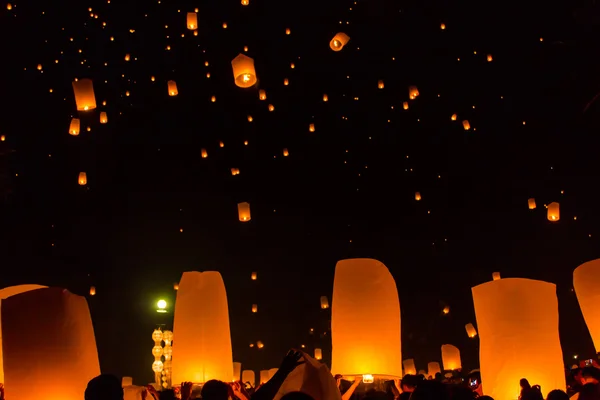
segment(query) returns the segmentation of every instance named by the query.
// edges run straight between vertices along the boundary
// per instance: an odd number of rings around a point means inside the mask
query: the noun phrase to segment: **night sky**
[[[228,292],[234,360],[255,371],[275,367],[290,346],[321,347],[330,360],[329,321],[330,311],[319,308],[319,296],[331,296],[335,263],[344,258],[369,257],[383,261],[395,277],[401,299],[403,358],[415,357],[418,369],[440,359],[440,344],[452,343],[461,349],[465,369],[477,368],[478,339],[468,339],[463,325],[475,321],[470,287],[489,280],[495,270],[505,277],[528,277],[556,283],[560,307],[560,326],[565,362],[593,354],[593,347],[572,289],[572,270],[583,262],[600,257],[599,131],[600,101],[591,101],[600,90],[598,8],[588,1],[550,3],[538,0],[525,2],[346,0],[297,1],[253,0],[245,7],[238,0],[58,1],[26,0],[0,9],[0,32],[2,39],[0,134],[5,135],[0,166],[2,257],[1,286],[30,283],[61,286],[84,296],[95,285],[98,295],[89,298],[103,372],[133,376],[137,384],[152,380],[151,333],[158,323],[172,324],[172,312],[163,319],[154,311],[157,299],[175,300],[173,285],[185,270],[220,270]],[[254,58],[259,84],[246,90],[235,86],[230,61],[241,52]],[[92,78],[98,109],[77,113],[71,82],[76,78]],[[339,53],[331,50],[328,43],[337,32],[346,32],[352,39]],[[548,222],[544,204],[560,202],[560,222]],[[186,29],[186,13],[198,8],[198,36]],[[250,202],[252,221],[238,221],[237,202]],[[79,115],[82,128],[79,136],[68,135],[69,122]],[[168,97],[167,80],[176,80],[179,96]],[[421,95],[409,101],[408,87],[415,85]],[[80,171],[87,172],[88,185],[77,185]],[[99,124],[99,111],[108,113],[108,124]],[[538,209],[528,210],[529,197],[535,197]],[[266,345],[262,350],[248,346],[259,339]],[[266,90],[267,100],[259,101],[258,89]],[[259,313],[251,314],[251,303],[259,303]],[[470,121],[471,130],[463,130],[462,120]],[[258,271],[258,281],[250,281],[251,271]],[[440,312],[448,304],[450,315]]]

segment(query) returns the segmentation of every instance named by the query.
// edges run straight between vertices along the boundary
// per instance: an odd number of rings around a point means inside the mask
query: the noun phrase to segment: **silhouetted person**
[[[102,374],[89,381],[84,396],[85,400],[124,400],[124,394],[120,380],[116,376],[107,374]]]
[[[530,389],[524,388],[523,389],[521,393],[521,400],[544,400],[543,396],[541,392],[541,389],[539,385],[535,385],[535,386],[528,388]]]
[[[230,393],[229,385],[221,381],[217,380],[208,380],[203,386],[201,392],[201,398],[204,400],[228,400]]]
[[[418,385],[411,395],[410,400],[450,400],[450,394],[447,388],[447,386],[437,381],[431,380],[429,381],[424,381],[418,384]]]
[[[555,390],[550,391],[547,396],[546,400],[569,400],[569,397],[566,392],[563,391],[559,389],[555,389]]]
[[[407,374],[402,378],[401,382],[401,386],[402,392],[399,397],[399,400],[409,400],[412,393],[416,388],[419,382],[418,376],[414,375]]]
[[[448,385],[450,389],[451,400],[473,400],[476,398],[476,394],[469,387],[456,385]]]
[[[597,383],[586,383],[581,389],[579,393],[578,400],[600,400],[600,389],[599,391],[600,385]]]

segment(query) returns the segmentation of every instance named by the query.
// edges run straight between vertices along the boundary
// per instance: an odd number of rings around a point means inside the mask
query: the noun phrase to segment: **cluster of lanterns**
[[[152,350],[152,353],[155,359],[152,365],[152,369],[155,374],[155,382],[159,384],[164,388],[168,388],[171,387],[172,356],[173,352],[172,344],[173,338],[173,332],[168,330],[164,331],[157,329],[152,334],[152,339],[154,342],[154,346]]]

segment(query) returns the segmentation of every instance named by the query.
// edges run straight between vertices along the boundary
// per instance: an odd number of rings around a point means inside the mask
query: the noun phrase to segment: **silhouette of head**
[[[411,395],[410,400],[450,400],[450,394],[446,386],[442,383],[434,380],[424,381],[418,385]]]
[[[116,376],[107,374],[102,374],[89,381],[84,396],[85,400],[123,400],[124,396],[121,381]]]
[[[563,391],[559,389],[556,389],[549,392],[546,400],[569,400],[569,396]]]
[[[228,400],[229,396],[229,386],[225,383],[221,381],[217,380],[208,380],[203,386],[201,390],[201,396],[203,400]]]

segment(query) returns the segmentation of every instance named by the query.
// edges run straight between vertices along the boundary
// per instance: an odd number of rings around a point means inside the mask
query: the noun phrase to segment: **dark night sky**
[[[151,380],[151,332],[159,319],[153,307],[157,298],[175,299],[173,284],[185,270],[220,270],[228,291],[234,358],[248,369],[274,368],[287,348],[304,344],[330,352],[330,339],[309,336],[309,328],[327,330],[329,313],[319,309],[319,296],[331,296],[335,263],[346,257],[371,257],[384,262],[396,278],[402,307],[403,358],[415,357],[418,369],[439,358],[440,344],[453,343],[461,349],[465,368],[477,368],[477,340],[467,339],[463,324],[475,322],[470,287],[489,280],[494,270],[506,277],[528,277],[556,283],[561,311],[561,338],[567,364],[574,354],[591,355],[593,348],[571,287],[573,268],[600,255],[598,133],[600,102],[582,110],[600,89],[596,9],[586,2],[521,2],[357,0],[296,1],[252,0],[246,8],[237,0],[83,2],[27,0],[0,11],[0,33],[3,37],[0,121],[3,151],[13,150],[2,165],[12,192],[1,206],[2,286],[24,283],[57,285],[83,295],[94,284],[99,294],[89,299],[103,371],[133,376],[138,383]],[[68,135],[69,121],[77,116],[71,82],[85,76],[93,80],[99,108],[82,116],[82,133],[76,137]],[[251,90],[235,87],[230,62],[246,45],[254,59],[260,84]],[[352,38],[339,54],[329,50],[329,40],[341,30]],[[185,14],[198,7],[199,35],[194,38],[186,28]],[[561,202],[561,222],[548,222],[543,204]],[[251,203],[252,222],[238,222],[236,203]],[[403,110],[410,84],[417,86],[421,95]],[[166,81],[176,80],[180,95],[168,97]],[[88,186],[76,185],[79,171],[87,171]],[[266,344],[260,352],[247,346],[259,339]],[[99,111],[108,112],[108,125],[99,125]],[[539,208],[529,211],[527,198],[535,197]],[[268,101],[258,101],[258,88],[267,90]],[[450,316],[440,316],[445,303],[451,306]],[[463,131],[461,120],[469,119],[472,130]],[[250,271],[259,271],[259,281],[251,282]],[[251,303],[259,303],[259,314],[251,314]],[[386,82],[383,91],[376,88],[379,78]],[[242,171],[237,177],[230,174],[232,166]],[[201,158],[201,148],[207,148],[208,158]],[[415,190],[424,198],[416,203]]]

